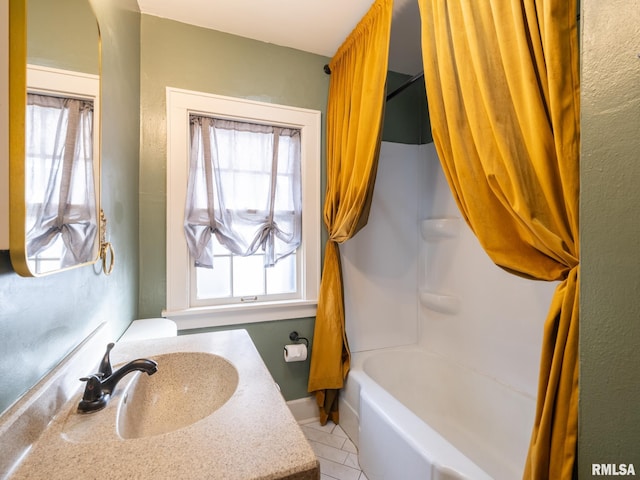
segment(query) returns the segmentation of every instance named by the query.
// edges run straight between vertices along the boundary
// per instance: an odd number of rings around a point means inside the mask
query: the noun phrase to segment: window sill
[[[186,330],[211,327],[227,326],[297,318],[315,317],[317,306],[317,300],[296,300],[294,301],[271,302],[247,305],[233,305],[198,307],[172,311],[163,310],[162,316],[175,321],[179,330]]]

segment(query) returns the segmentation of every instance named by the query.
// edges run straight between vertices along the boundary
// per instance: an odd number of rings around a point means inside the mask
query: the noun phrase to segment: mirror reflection
[[[88,262],[95,258],[95,242],[97,234],[97,223],[95,193],[95,178],[93,168],[94,147],[93,134],[94,98],[75,98],[63,95],[59,92],[41,92],[28,85],[25,126],[26,148],[25,169],[29,175],[25,184],[26,212],[26,247],[28,264],[31,271],[40,274]],[[27,77],[29,83],[31,68]]]
[[[24,159],[11,158],[12,188],[16,188],[16,183],[24,192],[23,204],[14,210],[14,198],[12,193],[12,261],[17,272],[26,276],[42,275],[93,262],[98,258],[99,244],[98,212],[99,206],[99,138],[100,44],[98,26],[88,0],[29,0],[27,4],[26,100],[24,125]],[[23,163],[23,177],[15,176],[19,160]],[[13,228],[19,228],[21,235],[14,235]],[[14,248],[15,238],[19,238],[19,244]]]

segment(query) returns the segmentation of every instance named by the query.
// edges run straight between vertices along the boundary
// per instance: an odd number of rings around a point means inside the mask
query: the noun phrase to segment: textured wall
[[[141,97],[140,208],[141,284],[140,317],[158,317],[165,306],[166,279],[166,187],[166,86],[313,109],[325,112],[329,79],[322,69],[328,58],[320,56],[143,14],[141,32]],[[313,332],[313,318],[234,326],[247,329],[274,378],[280,385],[286,399],[305,397],[308,377],[308,363],[285,364],[282,358],[282,350],[290,331],[297,330],[302,336],[311,336]]]
[[[103,74],[102,83],[103,98],[102,169],[102,203],[109,220],[110,237],[117,254],[115,270],[110,277],[95,273],[92,266],[85,267],[41,278],[23,278],[13,272],[7,251],[0,252],[0,413],[33,385],[102,322],[106,322],[116,338],[136,315],[138,283],[137,179],[138,175],[139,123],[139,16],[135,0],[91,0],[102,29]]]
[[[99,74],[97,32],[98,28],[92,8],[87,0],[58,0],[54,2],[47,0],[28,0],[27,5],[28,30],[27,34],[28,44],[28,63],[94,74]]]
[[[591,478],[591,464],[596,463],[634,463],[636,475],[640,474],[640,299],[640,192],[638,185],[640,177],[640,1],[635,0],[582,1],[582,52],[581,135],[582,147],[581,170],[581,288],[579,470],[580,478]]]
[[[322,70],[328,58],[320,56],[147,15],[143,15],[141,35],[141,143],[140,198],[141,282],[140,315],[146,317],[158,317],[165,306],[166,276],[165,244],[166,228],[166,86],[319,110],[325,113],[329,78]]]

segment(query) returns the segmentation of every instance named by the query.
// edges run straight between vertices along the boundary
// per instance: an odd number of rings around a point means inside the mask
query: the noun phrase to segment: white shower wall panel
[[[553,292],[558,283],[528,280],[508,273],[495,265],[481,247],[477,239],[462,218],[448,186],[433,144],[420,146],[427,180],[420,194],[420,214],[421,218],[460,217],[459,237],[435,242],[420,241],[419,250],[420,266],[419,289],[435,289],[460,298],[460,311],[453,315],[436,312],[422,306],[419,308],[420,326],[420,345],[475,370],[515,389],[534,397],[536,392],[543,327]]]
[[[340,246],[345,296],[346,329],[351,350],[355,352],[373,349],[413,344],[417,342],[418,322],[417,300],[419,199],[424,186],[424,159],[420,157],[420,146],[382,142],[377,176],[368,224],[353,238]]]

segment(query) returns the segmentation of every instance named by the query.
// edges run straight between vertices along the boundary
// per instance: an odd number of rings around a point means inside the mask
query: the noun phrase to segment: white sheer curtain
[[[91,101],[34,94],[29,93],[27,101],[26,134],[26,170],[29,174],[27,181],[27,253],[30,258],[42,254],[54,244],[61,241],[60,268],[93,260],[97,232],[96,203],[93,166],[93,105]]]
[[[197,267],[213,268],[213,254],[212,235],[232,253],[243,256],[252,255],[260,248],[265,252],[265,266],[272,266],[280,259],[294,252],[301,243],[301,193],[300,130],[192,115],[190,161],[184,228],[188,246]]]

